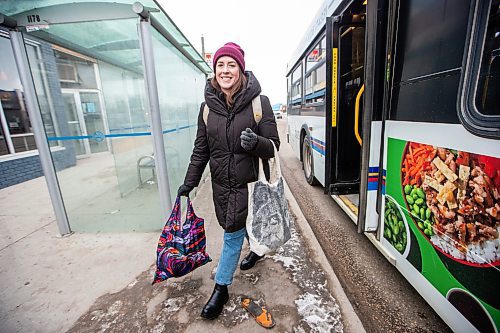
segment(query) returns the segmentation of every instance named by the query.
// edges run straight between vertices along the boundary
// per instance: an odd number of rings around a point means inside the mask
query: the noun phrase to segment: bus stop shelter
[[[15,153],[19,149],[17,128],[27,128],[30,135],[23,135],[26,145],[36,145],[35,151],[45,176],[61,235],[78,232],[159,230],[169,213],[177,187],[181,184],[188,165],[206,78],[211,69],[157,2],[152,0],[132,1],[38,1],[6,1],[0,2],[0,45],[5,56],[0,62],[1,126],[5,156],[0,156],[0,163],[15,162],[18,168],[26,168],[31,162],[22,163],[26,153]],[[18,102],[8,104],[6,96]]]

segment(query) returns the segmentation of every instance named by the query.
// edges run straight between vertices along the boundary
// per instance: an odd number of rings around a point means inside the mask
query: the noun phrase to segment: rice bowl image
[[[421,232],[437,250],[452,259],[471,266],[498,266],[500,262],[500,159],[456,150],[412,142],[408,142],[403,157],[401,169],[402,189],[409,213]]]

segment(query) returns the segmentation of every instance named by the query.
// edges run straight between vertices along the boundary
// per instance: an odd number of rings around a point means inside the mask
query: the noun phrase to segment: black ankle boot
[[[227,286],[223,285],[215,284],[213,292],[210,298],[204,307],[201,313],[201,317],[208,319],[214,319],[218,317],[222,311],[225,303],[228,301],[229,297],[228,290]]]
[[[259,256],[253,252],[250,252],[241,262],[240,266],[240,270],[247,270],[253,267],[257,261],[263,258],[265,256]]]

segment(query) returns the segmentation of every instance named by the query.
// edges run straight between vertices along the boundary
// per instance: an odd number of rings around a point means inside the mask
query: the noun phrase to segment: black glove
[[[179,187],[178,192],[178,196],[184,196],[188,197],[190,192],[192,191],[194,187],[187,185],[183,184]]]
[[[246,128],[246,130],[241,132],[240,141],[241,139],[241,145],[245,150],[249,151],[254,150],[258,142],[258,135],[253,132],[250,128]]]

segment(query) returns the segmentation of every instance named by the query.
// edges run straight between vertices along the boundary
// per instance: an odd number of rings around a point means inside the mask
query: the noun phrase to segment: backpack
[[[252,108],[255,122],[258,125],[262,117],[262,107],[261,102],[260,95],[259,95],[252,100]],[[205,103],[203,111],[203,120],[206,126],[208,120],[209,108],[206,103]]]

